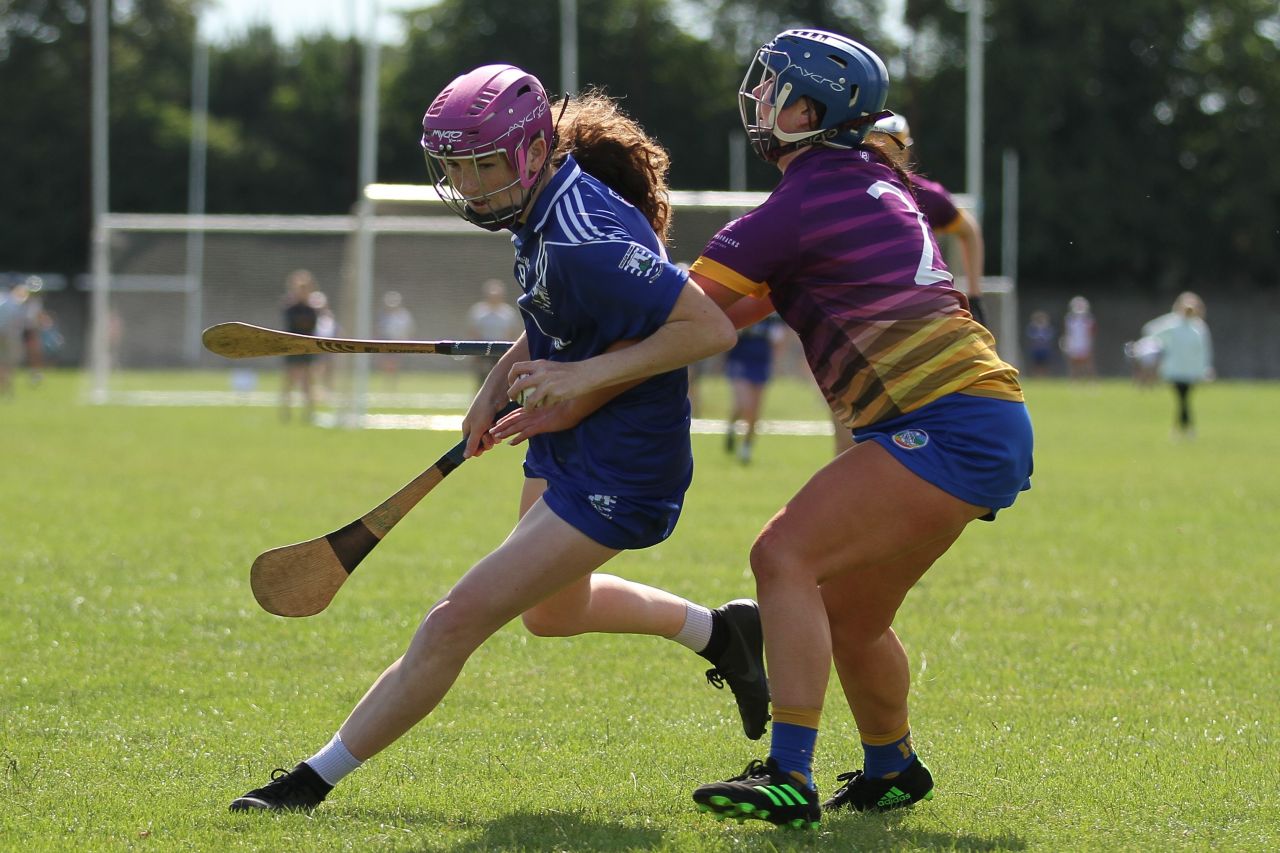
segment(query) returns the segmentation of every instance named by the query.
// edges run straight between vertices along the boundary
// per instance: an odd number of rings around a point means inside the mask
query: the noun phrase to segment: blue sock
[[[915,756],[909,728],[905,725],[902,729],[884,736],[869,736],[865,733],[861,734],[864,757],[864,774],[870,778],[883,778],[896,776],[907,768]]]
[[[807,726],[778,722],[775,717],[772,727],[770,755],[783,772],[797,772],[803,775],[810,788],[814,787],[812,776],[812,761],[818,730]]]

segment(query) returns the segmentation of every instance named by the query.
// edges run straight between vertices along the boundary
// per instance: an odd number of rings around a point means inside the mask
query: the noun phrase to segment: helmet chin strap
[[[799,149],[825,143],[846,131],[855,130],[868,124],[872,124],[881,119],[894,114],[888,110],[883,110],[876,113],[865,115],[851,120],[834,127],[817,132],[801,140],[786,143],[767,149],[765,156],[768,162],[775,162],[784,156]],[[752,128],[760,137],[765,135],[762,129]],[[773,138],[771,130],[767,137]]]

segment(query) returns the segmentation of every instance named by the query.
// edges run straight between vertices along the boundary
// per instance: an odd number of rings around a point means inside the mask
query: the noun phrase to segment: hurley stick
[[[403,353],[466,356],[495,356],[503,354],[511,346],[511,342],[469,341],[400,341],[365,339],[327,338],[291,333],[239,322],[212,325],[203,332],[202,339],[205,348],[216,354],[232,359],[269,356],[332,353]]]
[[[404,516],[462,462],[467,439],[463,439],[428,468],[386,500],[360,518],[323,537],[269,550],[258,556],[251,567],[250,582],[254,596],[264,610],[277,615],[295,617],[314,615],[325,609],[357,566]],[[513,402],[497,414],[495,420],[518,408]]]

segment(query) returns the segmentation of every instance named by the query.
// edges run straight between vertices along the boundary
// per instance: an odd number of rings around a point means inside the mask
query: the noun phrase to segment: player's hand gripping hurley
[[[272,356],[332,353],[382,353],[435,354],[461,356],[499,356],[511,347],[511,342],[484,341],[402,341],[367,339],[327,338],[291,333],[239,322],[229,322],[212,326],[203,331],[202,340],[205,348],[216,354],[233,359]]]
[[[463,439],[428,468],[386,500],[360,518],[322,537],[269,550],[258,556],[251,567],[250,582],[254,596],[264,610],[277,615],[295,617],[314,615],[326,608],[342,585],[358,565],[400,520],[450,473],[462,463],[467,439]],[[495,416],[496,420],[519,407],[513,402]]]

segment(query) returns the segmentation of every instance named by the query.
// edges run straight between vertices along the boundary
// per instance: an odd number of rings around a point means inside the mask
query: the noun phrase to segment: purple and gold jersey
[[[959,214],[950,192],[941,183],[915,175],[911,175],[911,187],[921,211],[927,218],[934,229],[942,230],[956,220]]]
[[[642,213],[567,157],[531,207],[527,223],[514,234],[516,278],[523,292],[518,298],[532,360],[579,361],[601,354],[618,340],[646,338],[665,323],[687,280],[687,274],[667,260],[664,249]],[[623,392],[571,429],[534,436],[529,440],[525,466],[539,477],[603,499],[624,496],[672,497],[684,494],[692,479],[687,371],[682,368],[656,375]]]
[[[963,295],[954,289],[926,218],[894,170],[866,150],[813,149],[792,161],[775,189],[762,205],[724,227],[709,243],[691,270],[747,296],[769,297],[780,316],[800,335],[810,367],[838,421],[853,429],[907,413],[954,392],[1018,401],[1023,400],[1015,369],[998,358],[991,334],[969,316]]]

